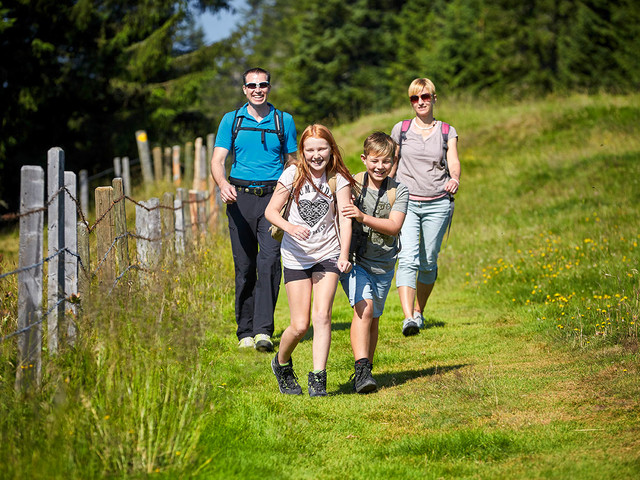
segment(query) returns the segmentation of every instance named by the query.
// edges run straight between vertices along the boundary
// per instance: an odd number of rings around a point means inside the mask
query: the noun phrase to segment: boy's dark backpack
[[[242,127],[244,116],[238,116],[239,109],[237,109],[234,114],[233,126],[230,152],[235,153],[234,146],[239,130],[260,131],[261,133],[261,139],[263,146],[265,143],[265,133],[275,133],[278,137],[280,144],[280,155],[281,161],[284,165],[286,162],[286,154],[285,149],[286,141],[284,129],[284,125],[283,112],[276,109],[274,111],[274,117],[275,129],[267,129],[251,127]]]
[[[447,176],[451,177],[449,170],[447,159],[448,144],[448,140],[450,125],[442,121],[443,152],[443,155],[441,164],[444,168]],[[411,120],[403,120],[402,122],[398,153],[398,160],[401,156],[402,144],[406,140],[407,132],[410,128]]]

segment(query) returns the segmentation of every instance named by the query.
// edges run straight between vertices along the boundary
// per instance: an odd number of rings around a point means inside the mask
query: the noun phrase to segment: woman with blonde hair
[[[350,271],[349,250],[351,235],[351,220],[346,218],[340,213],[341,209],[351,202],[351,186],[355,183],[344,163],[338,147],[329,129],[323,125],[315,124],[307,127],[302,134],[299,143],[297,163],[285,169],[278,181],[277,188],[265,211],[265,216],[267,220],[284,231],[281,248],[285,287],[289,301],[290,315],[290,324],[282,334],[279,349],[271,364],[281,392],[287,394],[302,394],[293,369],[291,354],[306,333],[312,319],[314,328],[313,350],[313,369],[308,375],[308,389],[310,396],[325,396],[327,380],[326,365],[330,347],[332,306],[340,273]],[[280,210],[290,201],[288,217],[284,219]]]
[[[399,158],[392,172],[397,181],[408,187],[410,196],[407,214],[401,232],[402,248],[399,254],[396,281],[404,316],[402,331],[405,336],[418,334],[424,323],[424,310],[428,299],[434,287],[438,272],[437,261],[443,238],[452,219],[454,205],[453,196],[459,189],[461,169],[457,147],[458,136],[455,128],[434,118],[434,108],[437,98],[434,84],[428,78],[417,78],[409,85],[408,96],[415,114],[415,118],[397,123],[392,129],[391,136],[399,145]]]

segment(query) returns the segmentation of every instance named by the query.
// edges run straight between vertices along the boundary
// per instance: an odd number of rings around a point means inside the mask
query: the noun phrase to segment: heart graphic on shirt
[[[299,203],[299,210],[301,218],[311,227],[313,227],[325,216],[329,209],[329,203],[325,200],[320,200],[313,202],[306,200],[301,200]]]

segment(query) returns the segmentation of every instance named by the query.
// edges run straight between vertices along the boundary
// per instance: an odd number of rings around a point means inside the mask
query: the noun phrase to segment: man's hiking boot
[[[302,389],[298,383],[297,378],[293,369],[292,359],[285,365],[280,365],[278,358],[278,354],[276,354],[271,363],[272,370],[277,380],[279,387],[281,393],[293,395],[302,395]]]
[[[263,334],[258,334],[253,338],[255,345],[255,349],[262,352],[273,352],[273,344],[271,340],[269,335]]]
[[[326,386],[327,384],[327,373],[325,369],[317,373],[309,372],[308,377],[308,391],[310,396],[313,397],[327,396]]]
[[[238,344],[238,348],[242,349],[247,348],[254,348],[254,339],[251,337],[245,337],[241,339],[240,339]]]
[[[368,362],[355,362],[355,370],[350,379],[353,383],[354,390],[358,393],[369,393],[377,390],[377,383],[371,373],[372,364]]]
[[[404,336],[409,336],[416,335],[418,334],[420,330],[418,325],[413,318],[405,318],[403,322],[402,332]]]

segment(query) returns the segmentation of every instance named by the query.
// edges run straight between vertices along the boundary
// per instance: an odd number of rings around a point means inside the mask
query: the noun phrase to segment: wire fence
[[[195,156],[196,166],[193,170],[193,189],[176,188],[175,193],[164,192],[161,199],[137,200],[124,192],[123,178],[113,178],[111,186],[95,188],[95,223],[88,222],[86,207],[76,194],[76,173],[64,171],[64,154],[60,148],[49,150],[47,170],[49,194],[44,202],[44,170],[38,166],[22,166],[20,212],[12,214],[20,223],[19,268],[0,274],[0,282],[17,276],[18,296],[17,329],[0,337],[0,344],[17,338],[16,389],[23,390],[41,383],[42,324],[46,322],[49,354],[56,355],[61,344],[72,345],[76,342],[78,305],[89,296],[89,291],[96,288],[107,296],[133,271],[140,272],[136,277],[142,282],[147,282],[164,263],[177,262],[207,235],[217,229],[222,204],[216,187],[206,173],[204,148]],[[127,208],[135,208],[135,228],[131,230],[127,224]],[[47,306],[43,305],[44,265],[47,265]],[[45,233],[45,212],[48,220],[47,237],[48,256],[43,256]],[[134,240],[135,250],[130,256],[128,240]]]

